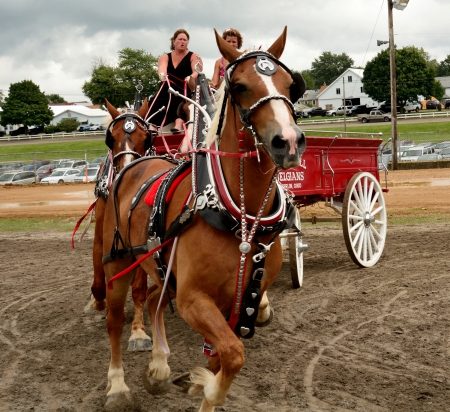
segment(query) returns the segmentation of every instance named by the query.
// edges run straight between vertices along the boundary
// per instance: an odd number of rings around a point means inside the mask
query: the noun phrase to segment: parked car
[[[37,162],[32,162],[22,167],[21,169],[25,171],[34,171],[40,168],[40,167],[49,163],[49,161],[35,161]]]
[[[442,108],[442,106],[440,102],[436,100],[428,100],[426,104],[426,109],[434,109],[441,110]]]
[[[89,162],[89,167],[92,167],[99,166],[106,160],[106,156],[102,157],[100,157],[96,158]]]
[[[14,172],[6,172],[0,176],[0,185],[12,184],[13,185],[22,185],[33,184],[39,182],[39,178],[34,172],[30,171],[18,171]]]
[[[26,126],[21,126],[15,130],[11,130],[9,134],[11,135],[9,136],[16,136],[28,134],[28,127]]]
[[[443,158],[444,159],[450,159],[450,147],[445,147],[447,148],[442,149],[440,153],[439,153]]]
[[[40,179],[41,180],[46,177],[50,176],[53,172],[55,168],[55,166],[49,164],[41,166],[37,169],[36,173]]]
[[[51,166],[53,166],[53,168],[57,168],[61,163],[69,161],[74,161],[74,159],[70,159],[66,158],[68,159],[61,159],[51,160],[49,164]]]
[[[435,152],[435,153],[439,153],[444,149],[448,147],[450,147],[450,141],[443,141],[438,143],[434,146]]]
[[[392,109],[391,105],[390,103],[382,102],[377,107],[377,109],[382,111],[385,113],[390,113]],[[400,110],[400,106],[398,104],[397,106],[397,112],[401,111]]]
[[[321,108],[322,107],[315,107],[311,109],[307,112],[307,117],[310,118],[316,116],[325,116],[327,111],[326,110]]]
[[[351,109],[351,114],[352,116],[356,116],[359,114],[367,114],[371,111],[375,109],[375,107],[370,107],[366,105],[354,105]]]
[[[358,121],[360,121],[363,123],[367,123],[370,121],[383,121],[387,122],[391,121],[391,114],[389,113],[384,113],[383,111],[379,110],[373,110],[368,114],[362,114],[358,115]]]
[[[419,111],[422,107],[423,106],[419,103],[415,101],[411,102],[406,102],[405,106],[404,107],[405,112],[413,112],[411,111],[419,112]]]
[[[443,159],[442,155],[435,153],[431,153],[433,154],[425,154],[421,156],[416,160],[418,161],[430,161],[441,160]]]
[[[90,125],[79,125],[77,129],[79,132],[90,131]]]
[[[87,167],[87,162],[83,160],[71,160],[69,161],[65,161],[60,163],[55,170],[62,169],[66,169],[70,168],[77,169],[82,169],[86,167]]]
[[[339,106],[338,108],[332,109],[326,111],[326,116],[343,116],[344,114],[349,115],[351,114],[351,108],[350,108],[347,106]]]
[[[426,154],[431,154],[435,153],[433,147],[416,146],[414,147],[409,149],[405,151],[404,151],[399,159],[401,161],[416,161],[418,160],[420,156],[422,156]]]
[[[91,126],[90,127],[89,131],[99,131],[103,130],[103,126],[100,124],[95,124]]]
[[[29,135],[33,135],[42,134],[44,131],[44,126],[38,126],[29,129],[28,132]]]
[[[433,147],[433,151],[434,153],[434,148],[436,145],[436,143],[434,142],[422,142],[420,143],[415,146],[424,147]]]
[[[99,167],[89,167],[89,168],[82,170],[73,178],[73,182],[77,183],[84,182],[93,182],[97,181],[98,174],[100,169]]]
[[[40,183],[45,184],[61,184],[67,181],[66,179],[71,176],[77,174],[81,171],[78,169],[58,169],[60,170],[55,170],[51,175],[42,179]]]

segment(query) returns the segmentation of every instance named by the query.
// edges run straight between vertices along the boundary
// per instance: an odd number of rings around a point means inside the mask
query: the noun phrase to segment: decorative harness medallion
[[[131,119],[127,119],[124,123],[123,128],[123,130],[129,133],[133,132],[136,128],[136,126],[135,122]]]
[[[270,76],[274,74],[277,70],[277,68],[274,64],[268,57],[262,56],[258,56],[256,60],[256,69],[259,73]]]

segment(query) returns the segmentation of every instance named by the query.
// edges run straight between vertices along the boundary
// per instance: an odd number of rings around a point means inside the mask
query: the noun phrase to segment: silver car
[[[11,171],[13,172],[6,172],[0,176],[0,185],[12,184],[13,185],[24,185],[33,184],[40,181],[35,173],[30,171],[15,171],[17,172]]]

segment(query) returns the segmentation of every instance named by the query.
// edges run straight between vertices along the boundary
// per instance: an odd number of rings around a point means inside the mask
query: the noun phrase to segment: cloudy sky
[[[6,96],[10,84],[31,79],[45,94],[58,93],[68,101],[87,100],[81,89],[84,82],[90,79],[93,65],[99,59],[112,64],[116,64],[118,51],[126,47],[145,50],[157,56],[169,50],[169,40],[176,28],[184,28],[191,34],[189,49],[200,54],[204,62],[204,71],[207,77],[212,77],[214,60],[219,57],[213,33],[213,27],[220,32],[229,27],[239,28],[244,38],[244,48],[261,47],[266,50],[288,25],[287,45],[281,60],[289,67],[295,70],[309,69],[313,61],[326,51],[336,54],[347,53],[354,61],[356,66],[363,66],[387,45],[377,47],[377,40],[388,40],[388,17],[387,0],[220,0],[151,0],[147,1],[125,0],[0,0],[0,88]],[[411,0],[404,11],[393,10],[395,41],[398,47],[413,45],[423,49],[439,62],[450,56],[450,43],[448,39],[448,24],[450,13],[450,0]]]

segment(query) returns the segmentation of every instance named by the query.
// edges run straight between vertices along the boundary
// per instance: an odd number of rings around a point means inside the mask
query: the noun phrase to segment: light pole
[[[395,55],[395,50],[393,26],[393,15],[392,11],[394,7],[399,10],[404,10],[410,0],[388,0],[388,9],[389,31],[390,64],[390,74],[391,96],[391,111],[392,133],[392,162],[393,170],[398,170],[397,133],[397,107],[396,84]]]

